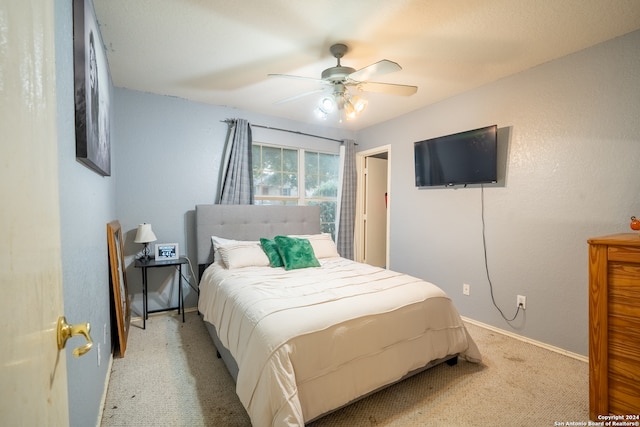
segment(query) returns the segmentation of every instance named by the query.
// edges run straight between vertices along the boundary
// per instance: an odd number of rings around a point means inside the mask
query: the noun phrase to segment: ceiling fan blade
[[[306,92],[274,102],[274,105],[278,105],[293,101],[303,97],[317,93],[322,92],[326,89],[322,88],[321,88],[315,90]]]
[[[381,93],[394,95],[405,96],[410,96],[416,93],[418,88],[417,86],[394,84],[388,83],[366,82],[362,82],[358,84],[357,83],[356,88],[361,91]]]
[[[403,69],[398,63],[384,59],[354,72],[349,75],[348,78],[353,80],[360,81],[365,81],[370,79],[376,77]]]
[[[324,80],[315,78],[300,76],[281,74],[269,74],[266,76],[271,77],[286,78],[311,81],[318,83],[326,83],[326,81]]]

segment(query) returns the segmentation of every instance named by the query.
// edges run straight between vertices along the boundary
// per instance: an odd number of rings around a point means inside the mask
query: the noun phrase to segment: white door
[[[364,198],[364,262],[368,264],[380,267],[386,267],[387,239],[387,202],[388,198],[387,185],[387,159],[372,157],[365,157],[365,185]]]
[[[57,349],[56,332],[57,318],[63,314],[60,229],[58,188],[56,123],[54,24],[54,2],[37,0],[0,1],[0,240],[2,247],[0,254],[1,301],[0,340],[2,348],[0,352],[0,424],[10,426],[68,426],[67,376],[65,352]]]

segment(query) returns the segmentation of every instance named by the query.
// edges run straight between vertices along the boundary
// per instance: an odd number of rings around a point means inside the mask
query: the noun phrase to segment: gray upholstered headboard
[[[196,205],[196,214],[197,265],[210,264],[213,260],[211,236],[216,236],[238,240],[257,240],[262,237],[272,238],[277,235],[300,234],[315,234],[320,233],[320,206],[275,206],[253,205]]]

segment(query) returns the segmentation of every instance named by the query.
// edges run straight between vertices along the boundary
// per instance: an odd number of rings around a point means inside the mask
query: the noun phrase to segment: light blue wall
[[[108,257],[107,252],[106,224],[115,219],[115,177],[102,177],[75,160],[75,134],[73,72],[73,40],[72,1],[55,1],[57,107],[59,172],[63,285],[65,315],[69,323],[90,323],[94,347],[85,356],[78,358],[72,356],[71,351],[83,343],[81,338],[72,338],[67,346],[67,361],[70,425],[80,427],[96,425],[101,413],[101,403],[108,371],[111,348]],[[112,164],[117,165],[117,142],[112,140]]]
[[[588,354],[588,278],[587,239],[594,236],[629,231],[629,218],[640,213],[640,54],[640,31],[542,65],[361,132],[357,135],[361,150],[391,144],[390,267],[432,281],[449,293],[462,315],[504,329],[583,355]],[[484,195],[488,264],[496,301],[508,317],[514,316],[517,294],[527,296],[527,311],[509,325],[492,305],[484,264],[481,213],[481,192],[480,187],[415,189],[412,142],[496,123],[500,129],[500,144],[508,144],[502,165],[502,179],[499,184],[485,186]],[[462,296],[463,282],[471,285],[471,296]]]
[[[115,169],[117,201],[116,211],[126,236],[125,250],[129,288],[134,297],[133,316],[139,316],[142,311],[142,287],[141,272],[132,265],[142,246],[133,242],[138,224],[146,222],[151,224],[159,243],[179,243],[181,255],[186,255],[195,263],[194,209],[196,204],[214,203],[218,184],[218,176],[228,126],[220,121],[229,118],[245,118],[253,124],[294,130],[337,139],[354,137],[352,132],[307,125],[243,111],[118,88],[115,92],[114,120],[118,151],[117,164]],[[177,305],[177,276],[171,268],[149,269],[149,309],[153,310]],[[253,127],[253,140],[259,142],[295,146],[336,153],[340,143],[288,133]],[[198,295],[186,286],[187,291],[185,303],[186,307],[196,307]],[[182,271],[195,284],[186,268]],[[192,265],[197,276],[197,265]]]

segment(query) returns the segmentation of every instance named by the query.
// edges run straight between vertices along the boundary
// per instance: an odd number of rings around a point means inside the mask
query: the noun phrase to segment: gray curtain
[[[225,147],[225,155],[223,159],[222,172],[220,180],[221,183],[218,200],[219,204],[254,204],[252,166],[252,138],[251,127],[248,121],[244,119],[235,119],[233,120],[228,120],[229,130]]]
[[[354,235],[356,204],[356,188],[357,178],[355,154],[356,150],[356,143],[352,140],[344,140],[345,154],[343,174],[343,183],[339,217],[339,224],[337,240],[337,248],[340,255],[345,258],[354,260]]]

